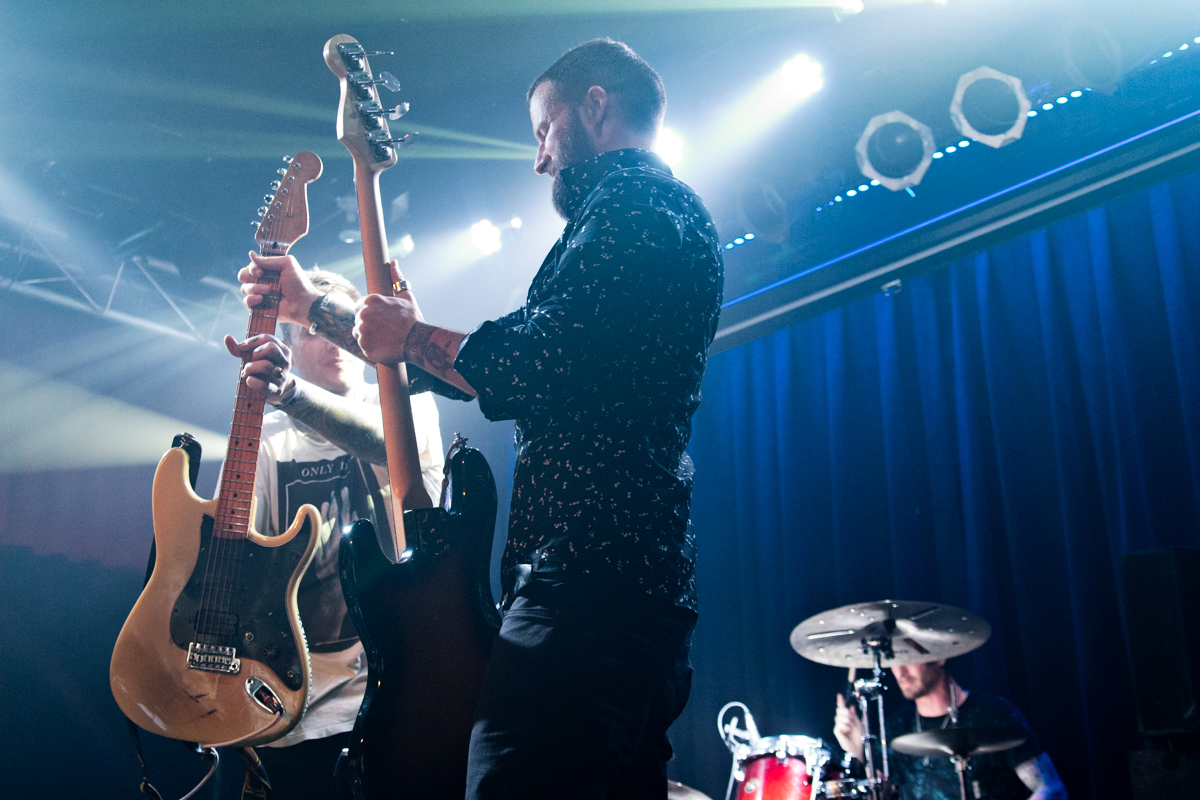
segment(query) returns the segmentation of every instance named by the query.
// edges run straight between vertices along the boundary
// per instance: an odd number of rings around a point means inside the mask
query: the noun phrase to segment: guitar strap
[[[245,775],[241,792],[241,800],[272,800],[272,788],[264,766],[254,749],[250,747],[238,747],[237,751],[245,767]]]
[[[163,800],[161,795],[149,781],[149,773],[148,766],[145,761],[140,740],[140,728],[126,716],[125,721],[141,767],[142,775],[139,784],[139,793],[149,796],[158,800]]]

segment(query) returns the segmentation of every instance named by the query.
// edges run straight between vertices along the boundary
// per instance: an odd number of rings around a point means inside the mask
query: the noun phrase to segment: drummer
[[[1026,743],[1007,751],[971,757],[966,777],[968,797],[1001,800],[1031,798],[1035,800],[1066,800],[1067,793],[1048,754],[1039,746],[1023,715],[1007,699],[964,690],[946,670],[946,660],[929,663],[892,667],[892,673],[906,702],[886,717],[886,728],[889,741],[904,734],[945,728],[949,726],[1017,728],[1025,732]],[[916,757],[900,754],[889,746],[888,753],[891,781],[898,789],[901,800],[958,800],[961,786],[950,758]],[[863,759],[862,724],[855,709],[838,694],[834,733],[841,747],[861,763]]]

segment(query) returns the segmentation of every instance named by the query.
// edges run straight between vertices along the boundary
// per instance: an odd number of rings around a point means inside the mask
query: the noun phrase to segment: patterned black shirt
[[[531,563],[535,574],[585,582],[617,597],[650,596],[694,611],[695,541],[688,521],[692,486],[692,464],[686,453],[708,350],[715,333],[722,295],[723,269],[717,232],[702,201],[656,155],[640,150],[609,151],[559,173],[570,191],[569,222],[534,279],[524,307],[502,318],[483,323],[462,342],[454,367],[478,393],[481,410],[490,420],[516,419],[517,452],[508,541],[503,563],[506,593],[516,564]]]
[[[1016,748],[998,753],[973,756],[970,760],[966,776],[968,797],[977,797],[983,800],[1021,800],[1031,793],[1015,772],[1016,765],[1038,756],[1043,752],[1023,715],[1007,699],[972,691],[958,709],[959,727],[991,727],[1012,728],[1024,731],[1027,741]],[[898,787],[901,800],[958,800],[961,796],[956,770],[949,758],[917,757],[900,754],[889,747],[889,763],[892,781]],[[915,703],[908,702],[887,718],[887,731],[890,741],[905,733],[941,728],[949,724],[948,715],[935,718],[919,717],[919,727]]]

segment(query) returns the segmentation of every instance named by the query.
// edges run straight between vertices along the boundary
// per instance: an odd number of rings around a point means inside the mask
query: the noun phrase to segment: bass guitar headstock
[[[282,177],[270,185],[271,193],[265,196],[266,205],[257,210],[261,220],[255,222],[256,230],[255,238],[263,255],[285,255],[294,243],[307,234],[309,221],[306,186],[320,177],[323,167],[321,160],[315,153],[304,151],[283,159],[289,166],[277,170]]]
[[[416,138],[415,132],[394,139],[387,125],[387,119],[398,120],[408,109],[408,103],[402,103],[392,108],[385,108],[380,99],[378,85],[392,92],[399,92],[399,81],[388,72],[380,72],[377,78],[372,72],[368,60],[369,55],[391,55],[391,53],[366,52],[361,44],[349,35],[341,34],[331,38],[324,46],[324,58],[331,71],[339,78],[340,94],[337,124],[337,137],[350,151],[353,158],[372,172],[380,172],[394,165],[397,159],[397,150],[411,144]]]

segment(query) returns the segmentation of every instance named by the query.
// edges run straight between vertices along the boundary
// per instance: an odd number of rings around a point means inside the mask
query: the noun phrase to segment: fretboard
[[[218,498],[218,507],[214,534],[223,538],[243,539],[247,536],[253,498],[265,400],[262,394],[248,387],[239,372],[235,403]],[[275,333],[278,313],[279,285],[279,273],[266,273],[265,279],[270,281],[271,292],[263,298],[263,302],[251,310],[246,336]],[[267,248],[262,248],[262,255],[281,255],[286,254]],[[246,354],[242,359],[243,368],[251,359]]]

